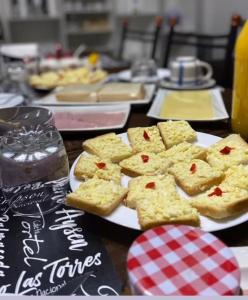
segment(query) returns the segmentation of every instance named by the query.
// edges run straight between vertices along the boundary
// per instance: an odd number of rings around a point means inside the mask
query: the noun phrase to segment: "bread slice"
[[[201,147],[194,144],[191,144],[187,142],[183,142],[177,145],[176,145],[165,151],[163,151],[158,154],[159,156],[168,160],[173,164],[180,162],[183,162],[190,161],[193,159],[198,159],[205,160],[207,155],[207,151],[206,149]]]
[[[146,197],[150,198],[154,197],[159,194],[163,195],[168,194],[176,194],[176,187],[174,177],[170,175],[158,175],[154,176],[141,176],[131,179],[128,184],[128,194],[125,202],[128,207],[134,209],[136,208],[136,203]]]
[[[103,86],[98,93],[97,97],[99,102],[104,101],[123,101],[128,100],[126,101],[144,99],[145,97],[145,89],[143,84],[137,83],[108,83]]]
[[[183,120],[179,120],[181,121],[175,121],[159,122],[157,125],[160,131],[160,133],[165,144],[167,148],[168,148],[186,141],[187,142],[193,142],[197,140],[197,135],[188,122]]]
[[[242,164],[248,164],[248,145],[240,136],[236,134],[232,134],[225,138],[208,148],[207,156],[207,160],[209,164],[217,169],[225,171],[232,166]]]
[[[104,159],[102,159],[94,155],[81,155],[78,161],[77,162],[74,170],[74,174],[77,179],[82,180],[92,178],[95,176],[106,180],[112,180],[116,182],[120,183],[121,177],[121,168],[116,164],[111,163],[111,161]]]
[[[179,199],[172,195],[171,196],[166,194],[163,198],[160,194],[160,196],[156,198],[152,198],[146,197],[142,199],[142,201],[137,202],[137,211],[139,223],[142,230],[146,230],[151,228],[157,226],[168,224],[183,224],[193,226],[199,226],[200,222],[199,215],[196,209],[192,208],[188,201],[186,200]]]
[[[100,87],[99,85],[70,85],[70,86],[59,89],[55,94],[57,100],[60,101],[64,101],[71,102],[69,101],[78,102],[96,102],[97,100],[97,94],[96,94]]]
[[[157,153],[165,150],[165,146],[164,145],[158,129],[155,125],[150,127],[143,127],[129,128],[127,132],[130,143],[133,149],[133,152],[137,153],[138,152],[145,151]]]
[[[224,177],[224,173],[214,169],[207,162],[200,160],[196,159],[189,162],[182,162],[175,164],[169,168],[169,173],[174,176],[177,183],[187,194],[191,195],[195,195],[208,189],[214,185],[218,185],[222,181]]]
[[[129,176],[134,177],[142,175],[153,175],[166,174],[169,166],[170,166],[169,162],[163,158],[159,157],[157,154],[150,152],[140,152],[126,159],[122,160],[119,164],[122,169],[123,173]]]
[[[236,166],[233,166],[226,171],[225,174],[225,180],[221,183],[228,186],[232,186],[248,190],[248,166],[240,165]]]
[[[109,215],[122,201],[125,197],[127,193],[127,189],[116,183],[112,181],[108,181],[101,179],[95,177],[81,184],[78,189],[74,192],[67,195],[66,200],[66,204],[75,208],[83,210],[90,213],[102,216]]]
[[[210,217],[214,219],[220,219],[237,215],[248,211],[248,190],[242,189],[224,184],[219,186],[215,186],[213,187],[202,195],[200,195],[190,201],[191,205],[197,209],[201,214]]]
[[[132,155],[132,151],[130,147],[123,142],[120,137],[119,137],[114,133],[109,133],[90,139],[89,139],[83,142],[83,149],[89,153],[92,154],[96,155],[104,159],[108,159],[115,163],[120,161]]]

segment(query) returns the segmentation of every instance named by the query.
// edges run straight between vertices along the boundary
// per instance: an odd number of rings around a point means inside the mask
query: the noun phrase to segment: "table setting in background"
[[[213,74],[213,70],[210,64],[199,60],[193,56],[180,56],[171,62],[170,67],[170,76],[163,81],[162,80],[161,86],[165,88],[180,90],[199,90],[208,88],[213,87],[216,83],[214,79],[212,78]]]
[[[196,214],[196,209],[187,204],[196,196],[188,194],[175,174],[176,183],[171,185],[173,171],[172,165],[183,164],[184,152],[203,151],[203,156],[192,155],[189,175],[194,174],[197,163],[211,164],[209,159],[205,163],[207,150],[217,147],[219,151],[233,153],[237,148],[244,157],[235,164],[246,163],[246,142],[224,140],[232,133],[229,120],[231,112],[231,92],[216,85],[210,65],[193,57],[179,57],[172,61],[169,69],[158,68],[154,60],[137,60],[127,69],[114,73],[102,67],[100,54],[94,52],[81,60],[66,53],[59,46],[51,53],[41,60],[31,59],[24,63],[6,63],[6,76],[2,79],[0,99],[0,152],[1,178],[0,231],[3,257],[0,262],[0,274],[3,278],[0,287],[0,294],[45,295],[157,295],[215,295],[237,295],[248,289],[247,276],[248,239],[246,234],[248,215],[248,208],[237,209],[237,214],[228,214],[221,220],[204,213]],[[154,198],[156,187],[164,180],[174,192],[159,191],[172,200],[164,204],[170,206],[176,198],[190,215],[190,221],[182,219],[175,206],[173,221],[149,216],[149,209],[141,206],[132,207],[131,196],[139,198],[144,192],[138,189],[144,182],[134,182],[140,177],[144,177],[149,199]],[[200,188],[215,197],[224,175],[220,175],[215,181]],[[162,275],[159,261],[162,251],[169,260],[164,263]],[[167,135],[180,136],[175,144],[168,145]],[[166,167],[165,157],[177,160]],[[116,66],[115,61],[105,57],[101,60]],[[204,273],[201,278],[196,274],[199,267]],[[170,124],[179,124],[179,129],[172,129]],[[194,135],[193,139],[185,137],[189,131]],[[165,135],[162,127],[168,125],[169,129]],[[180,154],[175,159],[173,148]],[[183,268],[180,280],[175,279]],[[183,266],[178,263],[178,259],[184,260]],[[190,252],[180,258],[184,250]],[[113,190],[117,193],[109,200]],[[197,283],[202,289],[194,289]],[[185,150],[179,149],[182,142]],[[212,270],[209,264],[216,265]],[[187,246],[183,236],[187,237]],[[189,272],[191,279],[186,279]]]
[[[156,62],[152,59],[138,59],[131,65],[131,69],[128,69],[117,73],[117,79],[121,81],[132,82],[154,83],[156,83],[170,76],[170,72],[168,69],[158,68]]]

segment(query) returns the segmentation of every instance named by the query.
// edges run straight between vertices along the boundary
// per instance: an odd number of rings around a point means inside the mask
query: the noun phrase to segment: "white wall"
[[[0,0],[0,17],[4,32],[5,39],[8,43],[10,39],[10,33],[9,29],[7,25],[7,19],[8,19],[10,14],[9,5],[9,0]]]
[[[248,0],[163,0],[164,2],[165,12],[172,7],[173,8],[177,8],[182,15],[182,28],[186,30],[190,30],[201,31],[214,34],[215,33],[224,33],[228,30],[230,23],[231,16],[236,13],[241,15],[244,18],[248,19]]]
[[[224,34],[228,32],[230,26],[231,16],[234,14],[240,14],[244,18],[248,18],[248,0],[163,0],[165,4],[165,9],[176,8],[182,15],[182,24],[180,25],[180,29],[187,31],[203,32],[213,34]],[[179,47],[173,51],[173,56],[194,54],[190,48],[186,47]],[[215,55],[222,55],[222,53],[215,53]]]
[[[117,14],[122,15],[128,15],[136,13],[147,14],[157,14],[159,11],[160,0],[135,0],[137,1],[131,0],[116,0],[116,10]]]
[[[182,16],[181,20],[181,24],[180,26],[183,30],[188,31],[194,31],[196,28],[196,23],[197,19],[196,16],[198,13],[198,4],[200,0],[164,0],[164,13],[165,15],[169,15],[172,13],[177,13]]]
[[[118,15],[133,15],[130,19],[130,23],[136,28],[141,28],[147,30],[152,29],[154,25],[154,19],[152,15],[159,15],[165,17],[172,13],[178,12],[182,17],[181,23],[180,27],[187,31],[195,31],[197,27],[197,20],[196,16],[198,13],[198,2],[202,0],[115,0],[115,10]],[[127,42],[124,57],[133,60],[139,57],[148,57],[152,48],[148,45],[144,45],[138,42],[132,42]],[[165,33],[168,28],[165,23],[164,28]],[[158,46],[158,54],[160,49],[159,50],[160,46]],[[118,34],[115,39],[118,40]],[[134,16],[135,12],[138,16]],[[118,25],[120,26],[120,22]]]
[[[120,35],[120,31],[122,24],[122,16],[129,16],[129,22],[130,28],[134,28],[143,30],[148,31],[153,29],[154,27],[155,16],[164,14],[161,11],[162,0],[115,0],[115,12],[117,16],[116,20],[117,28],[117,32],[114,39],[115,43],[114,47],[117,51],[119,45]],[[149,44],[145,44],[140,42],[131,41],[127,41],[125,44],[124,55],[123,53],[124,58],[132,61],[138,58],[143,57],[150,57],[151,48]]]
[[[227,32],[230,25],[230,21],[231,17],[234,13],[240,14],[244,18],[248,18],[248,0],[194,0],[197,1],[202,1],[202,9],[201,13],[198,18],[200,17],[202,21],[202,28],[201,28],[203,32],[214,33],[223,33]]]

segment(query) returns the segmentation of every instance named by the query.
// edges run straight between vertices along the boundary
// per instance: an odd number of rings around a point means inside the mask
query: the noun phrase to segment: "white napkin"
[[[248,246],[244,247],[231,247],[231,249],[233,252],[237,260],[240,267],[241,273],[241,287],[243,291],[243,293],[247,295],[248,293]]]

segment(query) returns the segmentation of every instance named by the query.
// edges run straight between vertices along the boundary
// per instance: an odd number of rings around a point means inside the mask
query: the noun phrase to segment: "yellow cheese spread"
[[[202,120],[211,119],[214,117],[213,104],[213,98],[212,94],[208,91],[180,91],[168,93],[164,99],[163,104],[162,102],[160,113],[160,117],[171,119],[179,119],[198,120]]]

